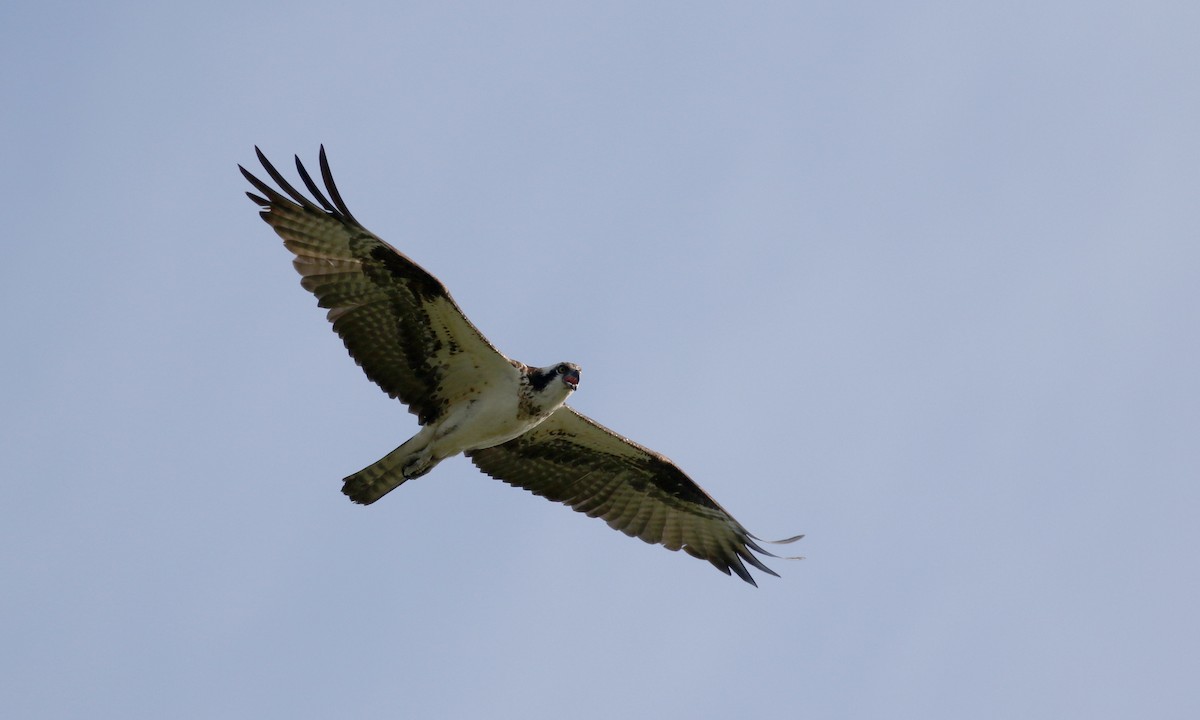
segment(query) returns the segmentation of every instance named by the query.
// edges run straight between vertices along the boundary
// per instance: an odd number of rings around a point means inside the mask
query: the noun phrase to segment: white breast
[[[520,383],[507,380],[485,387],[476,394],[453,405],[439,421],[435,430],[433,454],[440,459],[469,450],[494,446],[515,438],[540,423],[545,418],[524,416],[520,408],[519,397]]]

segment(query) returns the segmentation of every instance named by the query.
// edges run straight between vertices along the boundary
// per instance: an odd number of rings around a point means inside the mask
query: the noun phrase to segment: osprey
[[[613,529],[708,561],[727,575],[732,571],[748,583],[757,585],[742,561],[775,576],[753,553],[778,558],[755,542],[789,543],[804,536],[766,542],[751,534],[668,458],[621,436],[564,404],[580,383],[581,367],[568,361],[537,368],[509,358],[496,349],[466,317],[439,280],[361,225],[347,208],[333,180],[322,145],[319,164],[327,197],[296,156],[296,170],[316,202],[294,189],[256,146],[256,156],[282,193],[238,165],[243,175],[260,194],[246,193],[292,253],[302,286],[314,294],[354,360],[372,381],[415,413],[422,429],[379,461],[345,478],[342,492],[356,503],[371,504],[406,481],[426,474],[444,459],[462,453],[488,475],[606,521]]]

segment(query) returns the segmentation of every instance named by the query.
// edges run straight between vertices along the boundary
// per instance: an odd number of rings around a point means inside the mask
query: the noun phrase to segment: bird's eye
[[[568,369],[566,365],[565,364],[561,364],[557,367],[556,372],[560,374],[564,374],[566,373]]]

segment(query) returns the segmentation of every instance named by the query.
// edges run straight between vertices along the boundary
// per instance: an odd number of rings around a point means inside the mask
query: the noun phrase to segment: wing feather
[[[501,445],[467,452],[473,463],[490,476],[568,506],[587,515],[604,519],[609,525],[625,534],[706,560],[726,574],[734,573],[747,582],[756,585],[745,564],[775,576],[754,553],[777,558],[755,542],[756,538],[670,460],[606,428],[564,405],[537,427]]]
[[[313,293],[348,350],[367,376],[387,393],[405,403],[423,424],[436,420],[451,401],[468,393],[481,377],[516,375],[516,365],[501,353],[468,320],[440,281],[362,226],[349,211],[333,179],[323,146],[319,157],[324,193],[297,157],[296,164],[299,175],[316,202],[294,188],[256,147],[256,155],[277,189],[239,166],[244,177],[259,192],[246,194],[261,209],[261,217],[275,230],[295,257],[293,261],[303,287]]]

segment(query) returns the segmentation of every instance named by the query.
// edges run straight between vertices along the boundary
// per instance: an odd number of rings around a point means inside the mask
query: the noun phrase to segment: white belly
[[[494,446],[515,438],[539,424],[545,417],[530,417],[520,411],[517,387],[490,388],[476,397],[461,403],[438,421],[433,432],[433,456],[439,460],[465,451]]]

